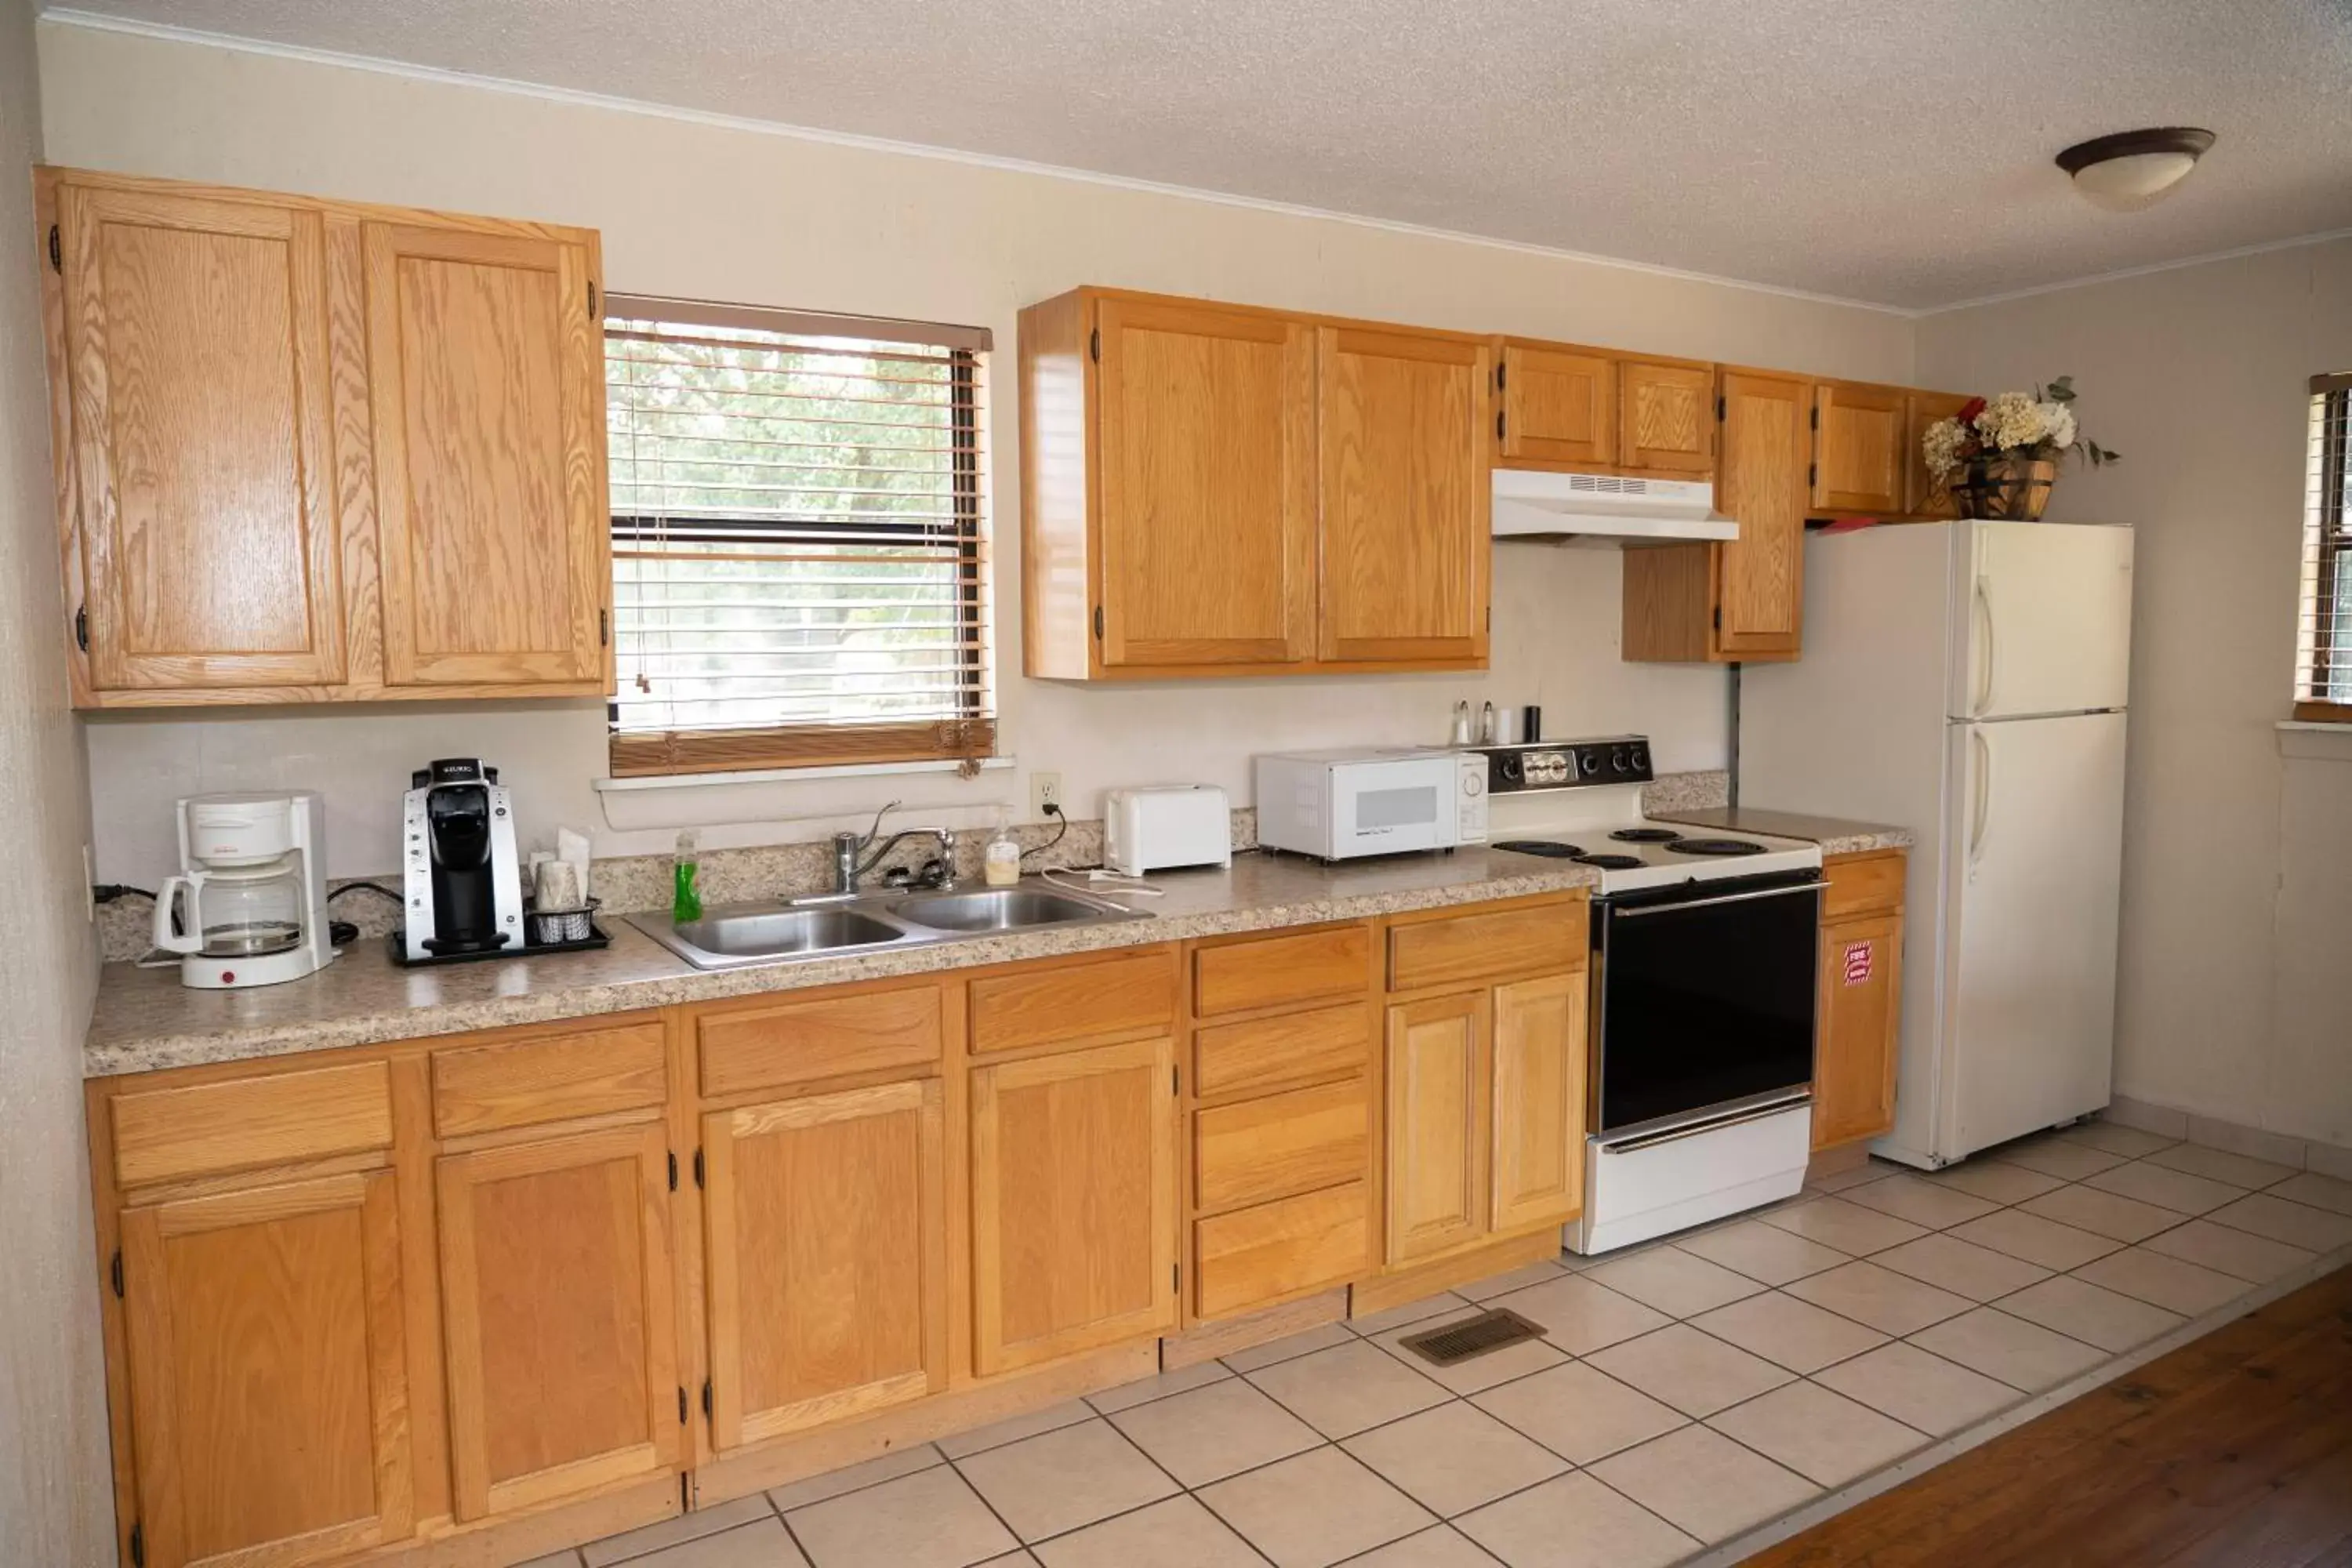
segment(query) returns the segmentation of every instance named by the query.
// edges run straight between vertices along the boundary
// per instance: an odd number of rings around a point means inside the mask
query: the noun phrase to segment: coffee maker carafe
[[[414,773],[404,810],[404,930],[401,944],[408,963],[521,948],[524,942],[520,876],[509,791],[499,784],[498,770],[474,759],[441,759]]]
[[[165,879],[156,896],[152,936],[155,946],[181,955],[181,982],[193,988],[225,989],[272,984],[311,973],[335,959],[325,908],[322,797],[313,791],[287,794],[200,795],[178,800],[176,813],[183,871]]]

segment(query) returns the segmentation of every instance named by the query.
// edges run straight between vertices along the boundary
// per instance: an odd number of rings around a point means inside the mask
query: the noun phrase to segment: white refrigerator
[[[1807,541],[1802,658],[1790,665],[1747,665],[1740,675],[1738,784],[1740,805],[1895,824],[1916,835],[1908,868],[1895,1125],[1874,1152],[1927,1169],[2104,1107],[2111,1092],[2134,535],[2128,528],[1990,521],[1881,526]]]

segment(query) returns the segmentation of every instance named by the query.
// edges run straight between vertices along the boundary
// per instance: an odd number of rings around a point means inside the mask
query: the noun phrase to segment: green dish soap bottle
[[[705,909],[698,884],[697,837],[693,829],[680,831],[677,837],[674,880],[673,923],[687,923],[700,921]]]

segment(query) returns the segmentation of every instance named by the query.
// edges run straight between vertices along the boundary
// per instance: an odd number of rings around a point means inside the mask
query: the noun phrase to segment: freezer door
[[[2115,712],[1950,726],[1953,820],[1948,826],[1946,1005],[1935,1154],[1948,1160],[2098,1109],[2110,1100],[2126,716]]]
[[[2134,532],[2129,528],[1977,521],[1952,526],[1954,561],[1948,716],[1964,720],[1996,719],[2125,707],[2127,700]]]

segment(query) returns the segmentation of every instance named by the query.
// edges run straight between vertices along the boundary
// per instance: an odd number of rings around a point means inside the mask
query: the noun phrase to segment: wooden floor
[[[2352,1568],[2352,1269],[2344,1269],[1749,1560],[1767,1568],[2050,1565],[2161,1564],[2189,1568]]]

